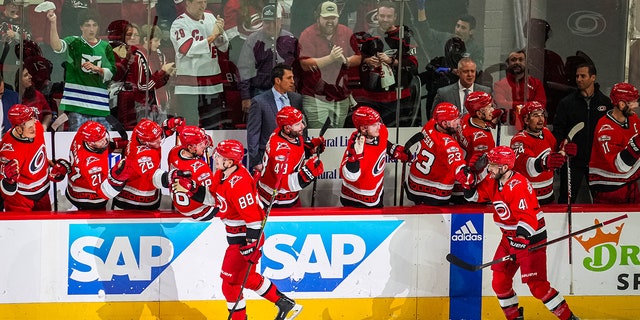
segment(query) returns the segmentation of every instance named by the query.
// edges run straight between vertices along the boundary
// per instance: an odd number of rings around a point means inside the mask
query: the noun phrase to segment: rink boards
[[[451,252],[475,264],[491,260],[500,235],[485,207],[438,207],[389,208],[381,210],[361,210],[338,208],[274,210],[266,229],[266,240],[259,269],[283,291],[305,306],[299,319],[502,319],[502,315],[492,291],[490,270],[469,272],[450,265],[444,257]],[[24,221],[24,216],[5,214],[0,221],[0,248],[3,258],[0,268],[0,319],[226,319],[219,272],[226,243],[223,225],[220,221],[194,222],[172,213],[137,213],[121,212],[104,214],[84,213],[34,216]],[[572,227],[575,231],[626,213],[630,218],[584,234],[580,241],[573,239],[573,266],[568,265],[568,240],[551,246],[548,251],[549,280],[567,299],[574,311],[584,319],[637,319],[640,281],[639,214],[626,207],[574,208]],[[549,240],[565,234],[568,228],[565,207],[552,205],[546,209]],[[529,319],[554,319],[517,279],[516,287]],[[273,319],[276,308],[253,293],[247,293],[250,319]]]

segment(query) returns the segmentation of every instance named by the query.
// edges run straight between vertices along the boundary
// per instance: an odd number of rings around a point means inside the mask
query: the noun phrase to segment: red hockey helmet
[[[285,106],[277,113],[276,118],[276,122],[278,127],[282,127],[288,125],[292,125],[297,123],[303,120],[303,114],[297,109],[293,107],[289,106]]]
[[[182,145],[187,146],[192,145],[196,145],[200,143],[205,142],[209,145],[209,141],[206,134],[203,129],[196,126],[185,126],[179,134],[180,141]]]
[[[525,104],[520,110],[520,114],[521,120],[524,124],[527,116],[531,113],[536,111],[540,111],[545,112],[546,110],[545,108],[540,102],[536,101],[529,101],[525,103]]]
[[[456,106],[448,102],[438,103],[433,112],[433,117],[438,124],[447,121],[451,121],[459,118],[459,111]]]
[[[617,106],[620,101],[629,102],[638,100],[639,96],[638,90],[632,85],[628,83],[616,83],[611,90],[610,97],[614,106]]]
[[[93,121],[88,121],[81,125],[81,126],[78,130],[78,132],[81,136],[84,142],[97,142],[107,137],[107,131],[103,124]]]
[[[244,155],[244,148],[241,142],[234,140],[228,139],[230,140],[224,140],[219,143],[215,151],[224,158],[231,160],[236,164],[241,162]]]
[[[362,126],[372,125],[376,123],[381,122],[381,117],[379,113],[375,110],[370,107],[366,106],[362,106],[357,108],[353,114],[352,118],[355,128],[358,129]]]
[[[22,104],[15,104],[9,109],[8,113],[8,117],[11,124],[14,127],[22,124],[36,117],[36,115],[33,108],[27,106]]]
[[[488,153],[488,159],[490,163],[494,163],[500,165],[507,165],[509,170],[514,167],[516,157],[514,151],[510,147],[506,146],[498,146],[491,149]]]
[[[485,107],[493,103],[493,100],[490,94],[485,92],[479,91],[471,92],[467,97],[465,102],[465,106],[467,110],[471,115],[471,116],[475,116],[476,112]]]
[[[163,132],[161,127],[156,123],[148,119],[142,119],[135,127],[133,131],[135,135],[136,135],[140,142],[145,143],[152,143],[157,141],[161,139]]]

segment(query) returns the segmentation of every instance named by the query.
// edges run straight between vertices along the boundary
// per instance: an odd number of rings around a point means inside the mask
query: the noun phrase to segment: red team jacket
[[[551,131],[545,127],[542,132],[542,136],[538,137],[532,135],[523,130],[517,133],[511,140],[511,147],[514,151],[516,155],[514,170],[524,175],[530,181],[536,192],[538,200],[542,202],[548,202],[553,200],[553,184],[554,170],[545,170],[542,172],[538,172],[535,167],[536,160],[546,157],[552,152],[556,151],[556,140]]]

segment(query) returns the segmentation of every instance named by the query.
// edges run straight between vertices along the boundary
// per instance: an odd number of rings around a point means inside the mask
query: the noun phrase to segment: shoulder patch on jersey
[[[152,157],[148,156],[143,156],[138,159],[138,163],[152,162],[150,161],[152,161]]]
[[[605,131],[614,130],[612,126],[608,124],[604,124],[598,131],[599,132]]]
[[[90,156],[88,157],[87,157],[85,161],[86,161],[86,165],[87,167],[92,163],[100,160],[99,159],[99,158],[94,156]]]
[[[607,135],[603,135],[598,137],[598,141],[601,142],[610,141],[611,139],[611,137]]]
[[[196,181],[201,182],[211,177],[211,173],[209,172],[204,172],[197,177]]]
[[[147,146],[143,145],[139,145],[138,147],[137,145],[137,149],[138,153],[142,153],[140,152],[145,151],[151,149]]]
[[[449,153],[459,152],[461,150],[456,146],[452,146],[448,148],[447,148],[446,152]]]
[[[443,136],[443,141],[445,145],[450,143],[454,141],[451,137],[447,136],[445,136],[444,138]]]
[[[96,167],[91,167],[88,172],[91,176],[92,175],[96,173],[102,172],[102,167],[98,166],[94,166]]]
[[[603,105],[601,105],[597,107],[597,111],[604,112],[602,111],[606,111],[607,107]]]
[[[474,147],[474,151],[487,151],[489,149],[487,145],[483,144],[479,145],[478,145]]]
[[[521,183],[521,181],[516,179],[514,180],[512,180],[507,183],[507,184],[512,191],[517,185]]]
[[[0,151],[15,151],[12,145],[12,143],[6,143],[2,145],[2,149],[0,149]]]
[[[234,176],[229,180],[229,182],[232,188],[234,188],[235,184],[242,179],[242,177],[238,175]]]
[[[196,173],[200,167],[205,166],[203,165],[205,164],[200,161],[195,161],[190,165],[193,170],[193,171],[191,172]]]
[[[276,151],[283,150],[289,150],[291,149],[289,145],[289,143],[285,142],[278,142],[276,147]]]
[[[483,131],[477,131],[473,133],[473,137],[474,141],[479,139],[487,137],[486,133]]]

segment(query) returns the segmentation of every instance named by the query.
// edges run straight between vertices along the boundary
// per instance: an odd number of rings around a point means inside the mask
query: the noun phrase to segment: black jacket
[[[608,110],[612,109],[612,104],[610,99],[599,90],[599,85],[596,83],[594,94],[588,105],[584,97],[577,91],[570,94],[563,98],[559,103],[556,109],[556,113],[553,124],[553,133],[559,144],[562,143],[573,126],[580,122],[584,122],[584,129],[576,134],[572,141],[578,145],[578,154],[571,160],[571,165],[575,167],[588,167],[593,141],[594,131],[598,121]]]

